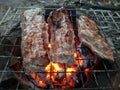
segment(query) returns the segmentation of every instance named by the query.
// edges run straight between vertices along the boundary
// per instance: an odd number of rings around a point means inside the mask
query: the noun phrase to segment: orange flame
[[[77,53],[75,51],[73,55],[74,57],[75,59],[77,57]]]
[[[51,48],[51,44],[49,42],[48,47],[49,48]]]
[[[32,73],[32,75],[31,75],[33,79],[37,81],[39,85],[39,86],[44,87],[46,87],[46,83],[42,81],[36,73]]]
[[[82,56],[81,56],[79,51],[75,51],[73,55],[74,57],[75,58],[76,58],[75,64],[81,66],[85,65],[84,64],[84,62]]]
[[[66,70],[66,76],[67,78],[71,77],[72,73],[77,72],[77,68],[75,67],[68,67]]]
[[[46,78],[49,79],[50,79],[51,76],[52,81],[55,81],[56,76],[57,78],[57,73],[61,71],[62,70],[62,66],[58,63],[54,63],[50,62],[51,63],[47,65],[45,69],[48,73],[47,72]],[[52,74],[50,76],[50,71]]]
[[[75,83],[75,81],[73,80],[71,80],[73,72],[74,73],[78,71],[76,70],[78,70],[76,66],[74,66],[66,67],[66,72],[63,76],[65,76],[66,73],[66,76],[62,81],[56,81],[56,80],[58,73],[64,73],[60,71],[63,70],[64,71],[63,65],[62,65],[58,63],[54,63],[50,62],[50,64],[46,66],[45,70],[48,72],[46,76],[46,79],[51,79],[54,83],[55,84],[61,85],[63,87],[61,88],[74,87]],[[67,81],[68,78],[69,80],[69,82],[65,82]]]

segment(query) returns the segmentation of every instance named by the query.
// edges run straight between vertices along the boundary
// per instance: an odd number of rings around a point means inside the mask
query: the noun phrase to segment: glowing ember
[[[49,42],[48,47],[49,48],[51,48],[51,44]]]
[[[90,69],[89,68],[85,68],[84,71],[87,77],[89,74]]]
[[[72,73],[77,72],[78,69],[75,67],[68,67],[66,70],[66,76],[67,78],[71,77]]]
[[[77,53],[75,51],[73,55],[74,57],[75,59],[77,57]]]
[[[48,72],[46,76],[46,79],[49,79],[47,80],[51,79],[54,84],[54,85],[58,85],[62,86],[62,88],[74,87],[75,85],[75,80],[72,79],[73,75],[73,73],[77,73],[78,69],[77,70],[77,66],[72,66],[66,67],[66,72],[64,66],[62,64],[58,63],[53,63],[51,62],[50,64],[46,66],[45,70]]]
[[[79,66],[83,66],[84,64],[84,62],[82,56],[81,56],[79,51],[75,51],[77,52],[74,52],[73,56],[75,57],[73,58],[76,58],[75,64]]]
[[[46,71],[44,72],[46,72],[44,77],[46,78],[42,79],[44,78],[41,79],[36,73],[32,73],[32,75],[31,75],[34,80],[36,80],[36,81],[40,87],[44,88],[50,85],[55,88],[57,87],[64,88],[72,88],[76,86],[79,81],[78,82],[79,76],[77,76],[83,72],[80,73],[79,71],[79,67],[80,68],[82,67],[84,71],[86,78],[89,74],[89,71],[90,69],[86,67],[84,67],[85,60],[83,60],[83,58],[79,50],[76,50],[73,54],[74,58],[76,59],[74,63],[72,65],[68,65],[56,62],[52,62],[52,61],[46,66],[44,70]],[[51,44],[49,42],[48,47],[49,48],[51,48]],[[46,81],[43,81],[44,79]]]
[[[57,63],[55,63],[49,62],[51,63],[47,65],[45,69],[46,71],[50,72],[52,68],[53,72],[58,72],[63,68],[59,66],[61,65]]]
[[[45,69],[48,73],[47,72],[46,79],[50,79],[50,76],[53,82],[57,76],[57,74],[61,69],[62,71],[62,67],[60,67],[60,64],[56,63],[49,62],[51,63],[47,65]],[[50,73],[53,72],[52,74]]]
[[[75,86],[75,81],[71,78],[68,83],[65,77],[62,82],[62,88],[71,88]]]
[[[78,57],[76,61],[75,62],[76,65],[83,66],[84,65],[84,61],[83,61],[82,57]]]
[[[44,87],[46,87],[46,83],[41,80],[39,76],[35,73],[31,73],[33,74],[31,75],[33,79],[34,79],[38,82],[39,86]]]

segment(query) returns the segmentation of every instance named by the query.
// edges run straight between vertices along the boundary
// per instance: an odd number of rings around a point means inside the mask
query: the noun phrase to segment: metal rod
[[[7,11],[1,21],[0,20],[0,25],[1,25],[8,14],[11,9],[11,7],[9,7]]]

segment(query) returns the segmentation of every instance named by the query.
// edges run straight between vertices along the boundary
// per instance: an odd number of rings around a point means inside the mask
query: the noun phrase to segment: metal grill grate
[[[86,88],[85,86],[83,82],[83,80],[82,83],[83,83],[81,89],[86,90],[90,90],[88,89],[94,90],[94,89],[98,90],[105,89],[103,90],[109,89],[107,90],[112,90],[116,87],[113,86],[113,76],[115,76],[116,72],[118,72],[120,69],[118,62],[120,62],[120,56],[119,58],[120,52],[120,44],[119,46],[120,38],[120,15],[118,12],[106,10],[88,10],[76,8],[76,12],[75,16],[74,15],[72,12],[73,8],[69,9],[70,16],[74,17],[80,17],[78,16],[80,15],[84,15],[89,17],[96,21],[97,24],[101,34],[102,35],[107,39],[110,45],[113,49],[115,54],[116,54],[115,58],[115,62],[113,63],[106,61],[102,61],[102,69],[97,69],[89,71],[92,72],[92,77],[94,81],[92,83],[94,84],[88,85]],[[19,8],[15,9],[9,8],[7,12],[5,14],[0,22],[0,29],[2,32],[0,36],[0,84],[0,89],[13,89],[17,90],[22,88],[21,87],[20,83],[16,81],[14,86],[11,87],[11,83],[14,79],[10,79],[14,77],[13,73],[15,72],[18,73],[25,73],[23,70],[19,71],[13,71],[10,69],[11,65],[13,62],[11,64],[11,60],[13,56],[13,54],[12,56],[15,47],[19,47],[20,49],[20,44],[16,44],[21,37],[21,33],[16,31],[19,30],[20,30],[20,16],[23,11],[30,8],[26,7],[28,8]],[[74,24],[75,20],[74,18],[71,18],[71,20]],[[54,8],[45,8],[45,10],[52,9],[56,9]],[[8,42],[9,39],[13,40],[12,41],[12,43]],[[16,55],[18,58],[22,58],[23,57],[18,57],[20,56],[16,54]],[[17,32],[17,33],[18,34],[14,34],[11,32]],[[5,84],[7,83],[9,85],[5,86],[4,84]],[[7,20],[8,17],[10,17],[10,20]],[[20,61],[21,59],[15,62],[15,63]],[[83,79],[83,77],[81,74],[81,78]],[[10,82],[7,81],[9,78]],[[5,82],[3,81],[6,81],[6,83]],[[11,14],[11,18],[10,16]],[[11,28],[12,26],[12,30]]]

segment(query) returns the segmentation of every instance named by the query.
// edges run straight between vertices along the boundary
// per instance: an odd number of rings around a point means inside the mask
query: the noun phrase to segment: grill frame
[[[114,33],[115,32],[120,33],[120,24],[119,20],[120,18],[120,14],[117,12],[115,12],[115,16],[114,17],[113,11],[105,10],[92,10],[94,9],[89,10],[78,8],[73,9],[71,8],[67,10],[76,10],[76,13],[77,15],[74,16],[79,17],[79,15],[88,15],[88,17],[89,17],[96,21],[97,24],[101,35],[103,35],[107,40],[107,38],[112,40],[113,43],[110,42],[110,45],[114,51],[115,55],[115,61],[114,63],[115,69],[112,70],[112,69],[107,68],[106,64],[104,63],[107,61],[102,61],[103,65],[105,69],[106,70],[91,70],[91,72],[93,72],[94,79],[97,86],[96,88],[88,87],[87,88],[83,87],[80,89],[87,90],[92,89],[92,90],[96,89],[94,90],[108,89],[112,90],[116,87],[113,86],[113,81],[111,79],[110,73],[117,72],[119,72],[120,70],[120,68],[118,62],[120,62],[120,56],[119,58],[120,52],[117,47],[115,41],[119,37],[114,37]],[[0,83],[5,80],[2,79],[5,77],[6,73],[25,73],[24,70],[18,71],[11,71],[13,70],[9,69],[10,65],[9,66],[12,56],[13,56],[12,54],[15,46],[16,47],[20,47],[20,44],[16,45],[16,42],[19,37],[20,39],[21,35],[17,35],[9,36],[9,33],[12,32],[11,30],[15,31],[17,27],[18,28],[19,28],[20,16],[23,11],[27,9],[29,9],[32,7],[20,7],[16,9],[15,9],[12,11],[12,8],[8,8],[7,12],[5,14],[0,22],[0,29],[2,29],[6,31],[0,35],[0,47],[2,47],[3,46],[4,48],[11,47],[13,48],[10,51],[9,55],[7,55],[3,53],[0,54],[0,60],[2,63],[3,59],[1,58],[7,58],[7,62],[5,62],[5,66],[2,67],[4,68],[0,70]],[[97,80],[96,73],[105,73],[110,83],[110,86],[108,87],[101,87],[98,82]],[[11,11],[14,12],[13,18],[12,16],[10,23],[9,21],[7,25],[5,25],[3,24],[5,19],[9,16],[9,14]],[[9,38],[12,37],[16,38],[16,40],[13,41],[13,44],[2,44],[4,43],[3,41],[7,38]],[[109,29],[111,28],[106,26],[108,25],[109,26],[113,24],[114,25],[114,29],[112,30],[115,30],[112,35],[112,32],[111,35],[112,36],[107,36],[106,32],[110,32]],[[15,90],[18,90],[20,85],[20,82],[18,82],[16,87]],[[56,9],[56,7],[54,8],[53,6],[52,8],[46,7],[45,10],[50,9]],[[17,58],[21,59],[18,62],[23,58],[18,56]],[[70,12],[70,16],[73,16],[72,12]],[[16,22],[18,23],[16,24],[12,24]],[[107,23],[105,27],[104,23]],[[116,22],[117,20],[118,18],[118,22]],[[79,13],[81,14],[78,15],[78,13]],[[108,20],[111,19],[111,21]],[[13,27],[12,29],[10,28]],[[74,22],[73,20],[72,22]],[[3,28],[4,27],[6,28]]]

